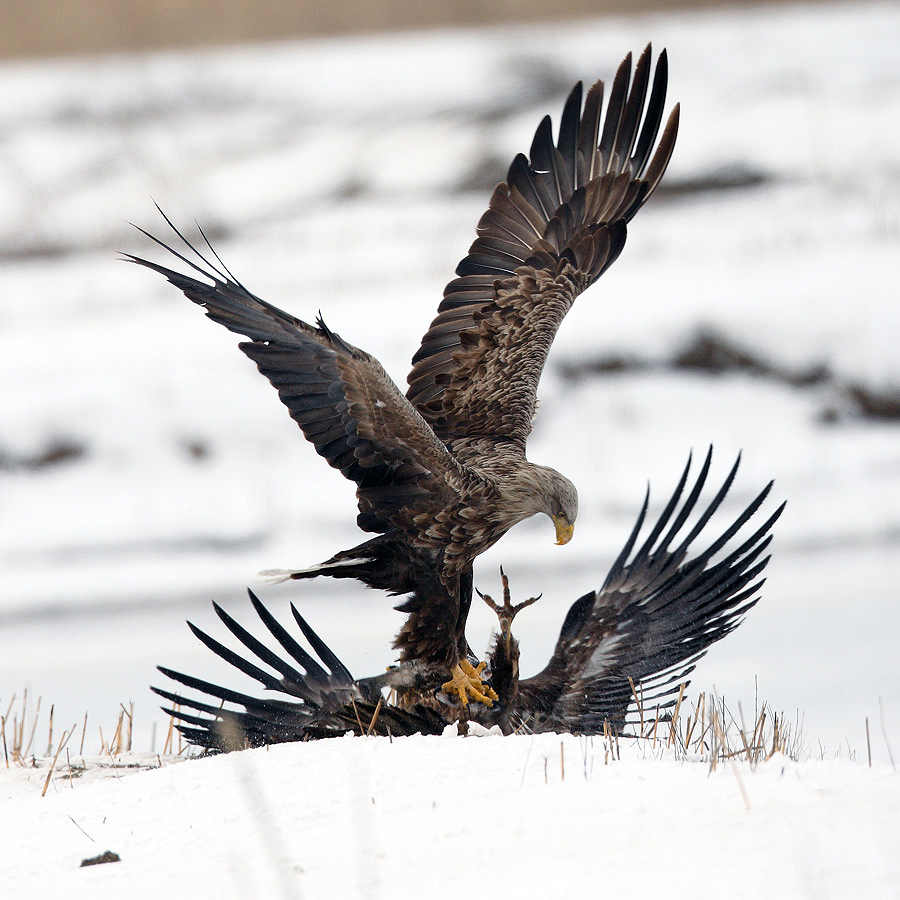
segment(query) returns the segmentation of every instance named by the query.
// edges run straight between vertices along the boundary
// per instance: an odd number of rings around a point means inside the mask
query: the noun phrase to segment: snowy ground
[[[89,715],[108,732],[122,701],[135,700],[138,750],[149,747],[156,663],[216,678],[225,674],[182,623],[186,617],[215,632],[210,598],[246,620],[244,589],[264,567],[309,564],[355,542],[353,489],[315,455],[231,336],[212,325],[160,279],[115,260],[115,250],[149,251],[127,221],[161,231],[150,196],[180,223],[202,222],[233,271],[255,292],[308,319],[321,308],[330,326],[376,354],[399,382],[495,182],[546,111],[556,115],[573,80],[608,77],[627,49],[669,48],[671,98],[682,102],[682,129],[663,192],[635,219],[623,257],[567,318],[551,357],[529,455],[568,474],[581,489],[578,535],[563,551],[554,547],[547,522],[524,522],[481,560],[475,580],[493,590],[502,561],[518,597],[543,591],[545,598],[517,621],[525,675],[543,667],[569,602],[601,582],[638,509],[648,478],[658,499],[671,489],[689,451],[715,444],[717,474],[744,448],[733,510],[772,478],[789,508],[778,525],[764,598],[737,632],[711,651],[694,680],[750,707],[755,694],[802,720],[811,754],[863,758],[868,716],[876,765],[888,763],[877,698],[895,754],[900,746],[900,425],[856,414],[845,385],[887,392],[900,386],[900,320],[896,276],[900,231],[900,9],[894,4],[856,3],[646,16],[555,26],[286,44],[233,50],[0,66],[0,570],[0,713],[23,687],[55,704],[58,731]],[[309,876],[308,896],[327,896],[322,880],[343,823],[352,831],[353,862],[343,866],[357,893],[384,894],[404,860],[468,854],[475,888],[509,872],[514,884],[549,885],[552,859],[589,858],[571,886],[681,886],[680,861],[696,885],[740,883],[789,896],[838,896],[850,892],[826,864],[842,846],[850,872],[873,872],[870,896],[896,896],[896,779],[842,762],[765,767],[748,779],[749,813],[730,774],[632,762],[551,789],[530,775],[518,790],[528,743],[458,742],[433,741],[362,752],[349,741],[331,763],[308,767],[327,748],[287,748],[78,787],[37,805],[28,773],[4,775],[21,817],[57,861],[88,855],[64,811],[90,832],[113,807],[156,792],[143,824],[167,823],[133,874],[158,887],[155,854],[180,855],[169,875],[192,871],[192,855],[207,839],[207,771],[274,784],[275,829],[289,845],[265,878],[299,865]],[[376,672],[391,659],[389,642],[401,619],[383,598],[339,585],[259,588],[276,611],[293,599],[357,674]],[[702,376],[661,365],[706,326],[779,368],[796,370],[825,363],[834,377],[804,389],[746,374]],[[224,801],[213,810],[228,856],[208,884],[253,884],[262,851],[243,846],[242,811]],[[455,793],[451,778],[422,793],[443,756],[501,753],[494,773],[507,771],[506,789]],[[487,850],[561,815],[571,819],[537,863],[498,869]],[[564,372],[615,355],[661,364],[620,374],[567,379]],[[345,818],[323,829],[317,810],[330,787]],[[471,618],[470,642],[485,647],[493,616],[478,609]],[[744,846],[780,863],[773,868],[734,865]],[[809,824],[819,842],[797,851],[786,835]],[[478,848],[460,827],[463,809],[482,823]],[[59,820],[72,836],[52,833],[42,814],[55,803]],[[121,876],[88,869],[77,877],[93,885]],[[622,868],[605,861],[646,840]],[[516,827],[507,832],[491,804],[495,799]],[[447,817],[427,812],[423,798],[447,805]],[[125,815],[115,836],[142,831]],[[391,796],[402,770],[411,795]],[[873,840],[852,826],[859,813]]]
[[[543,735],[536,738],[350,738],[252,751],[124,775],[92,766],[82,780],[59,776],[41,800],[45,772],[0,772],[0,789],[16,809],[17,829],[4,839],[2,851],[20,864],[3,868],[4,897],[160,897],[176,886],[181,894],[205,898],[458,897],[460,891],[512,897],[572,897],[604,891],[613,896],[696,896],[712,886],[731,897],[896,897],[900,876],[897,822],[900,781],[889,768],[868,769],[846,760],[796,763],[778,755],[755,769],[677,761],[658,747],[620,743],[621,760],[609,761],[602,741]],[[107,850],[119,854],[122,862],[82,869],[78,864]]]

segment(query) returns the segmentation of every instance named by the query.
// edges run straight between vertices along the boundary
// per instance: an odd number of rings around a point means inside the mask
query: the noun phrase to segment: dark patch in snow
[[[357,174],[351,174],[345,181],[338,186],[333,195],[336,201],[340,202],[354,200],[365,196],[371,193],[371,187]]]
[[[672,199],[706,193],[728,191],[760,187],[772,183],[775,179],[772,175],[742,163],[732,163],[690,176],[680,178],[670,175],[661,182],[655,193],[655,198]]]
[[[882,389],[869,388],[855,381],[841,386],[836,401],[825,408],[820,415],[820,421],[829,424],[850,418],[859,418],[886,421],[900,420],[900,387],[889,387]]]
[[[793,369],[768,362],[750,351],[731,342],[724,336],[702,328],[686,346],[676,353],[670,364],[673,368],[707,372],[715,374],[739,371],[770,378],[794,386],[810,386],[824,383],[833,378],[825,364],[817,364],[805,369]]]
[[[672,200],[702,194],[757,188],[774,182],[775,178],[767,173],[739,163],[723,166],[691,176],[679,178],[668,174],[656,190],[654,199]],[[455,186],[455,192],[490,192],[497,184],[505,179],[510,160],[497,154],[488,153],[475,161],[470,169]]]
[[[86,447],[77,441],[67,438],[51,438],[44,447],[33,453],[16,454],[0,449],[0,470],[13,471],[21,470],[30,471],[39,471],[62,463],[71,462],[84,456],[86,452]]]
[[[117,862],[121,861],[121,857],[116,853],[108,850],[103,853],[94,857],[83,859],[79,867],[83,867]]]
[[[38,238],[31,242],[16,244],[10,244],[0,249],[0,262],[17,261],[25,262],[52,259],[59,259],[74,254],[85,248],[78,247],[73,244],[49,241],[42,238]]]
[[[869,419],[885,421],[900,421],[900,387],[890,386],[880,389],[841,379],[823,362],[800,368],[794,368],[769,361],[761,354],[733,342],[724,336],[708,329],[700,329],[687,343],[668,358],[653,360],[632,356],[612,355],[576,364],[562,364],[559,371],[565,379],[576,381],[600,375],[626,374],[632,372],[654,370],[685,370],[716,375],[739,373],[772,380],[794,388],[827,388],[828,402],[818,416],[823,423],[833,423],[849,419]]]
[[[181,443],[184,451],[192,460],[200,462],[209,458],[211,454],[211,450],[209,445],[205,440],[198,438],[186,439]]]
[[[489,194],[505,178],[509,162],[498,155],[488,154],[476,160],[471,167],[455,186],[455,191],[460,193],[475,192]]]

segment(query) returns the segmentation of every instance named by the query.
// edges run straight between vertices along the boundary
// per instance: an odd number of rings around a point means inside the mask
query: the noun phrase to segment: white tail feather
[[[258,573],[266,583],[275,584],[290,580],[293,575],[295,570],[279,569],[268,569],[262,570]]]
[[[330,570],[361,564],[367,562],[368,558],[363,557],[337,561],[297,570],[279,569],[270,569],[262,570],[258,574],[263,577],[267,583],[274,584],[282,582],[306,575],[325,574]]]

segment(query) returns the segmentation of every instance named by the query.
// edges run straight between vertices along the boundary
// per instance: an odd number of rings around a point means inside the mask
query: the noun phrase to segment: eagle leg
[[[479,701],[489,707],[493,706],[493,701],[499,699],[497,693],[482,681],[480,677],[486,666],[486,662],[482,661],[475,668],[468,660],[464,658],[451,668],[451,680],[442,684],[442,690],[449,694],[457,696],[461,705],[466,708],[470,699]]]
[[[508,578],[501,565],[500,571],[503,593],[503,606],[498,605],[491,597],[476,590],[481,598],[497,615],[502,636],[507,637],[510,633],[512,621],[521,610],[534,603],[541,598],[541,594],[514,605],[512,604]]]

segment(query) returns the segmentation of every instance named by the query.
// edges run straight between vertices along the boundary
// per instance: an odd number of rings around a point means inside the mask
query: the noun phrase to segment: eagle
[[[604,83],[598,80],[585,94],[578,82],[564,104],[555,143],[549,115],[538,125],[528,156],[517,154],[477,226],[477,237],[446,287],[436,315],[413,357],[405,395],[373,357],[330,330],[320,316],[310,325],[254,295],[229,271],[203,235],[207,251],[193,246],[163,213],[182,247],[181,251],[139,228],[201,279],[127,253],[125,258],[162,274],[212,319],[246,338],[239,346],[278,391],[281,399],[316,451],[357,485],[358,527],[374,536],[314,567],[280,572],[282,578],[345,577],[405,599],[397,608],[409,614],[394,641],[400,658],[444,673],[443,689],[463,707],[472,699],[489,706],[498,698],[470,664],[464,629],[472,598],[472,561],[522,520],[543,512],[553,521],[558,545],[571,540],[578,509],[576,486],[559,472],[526,459],[539,379],[556,332],[576,297],[602,275],[624,248],[627,225],[657,187],[671,157],[678,129],[679,108],[676,104],[662,127],[668,74],[665,50],[652,69],[649,44],[633,67],[630,53],[617,69],[604,109]]]
[[[634,526],[599,590],[591,590],[576,600],[567,613],[552,656],[543,670],[530,678],[519,679],[519,646],[510,629],[515,616],[537,598],[511,604],[507,577],[502,573],[504,603],[483,597],[498,616],[499,628],[488,656],[487,679],[500,697],[493,705],[470,703],[467,718],[485,727],[498,726],[503,733],[523,732],[622,733],[626,727],[656,722],[667,715],[689,683],[688,677],[710,646],[733,631],[759,599],[773,526],[784,510],[784,502],[756,526],[750,525],[772,490],[772,481],[700,551],[693,550],[734,483],[740,456],[706,505],[699,504],[711,463],[711,448],[689,488],[690,457],[672,494],[645,536],[649,487]],[[356,679],[292,603],[291,612],[299,633],[291,634],[250,590],[250,600],[269,637],[281,648],[277,653],[214,603],[216,614],[243,649],[237,652],[188,622],[193,633],[219,657],[267,689],[262,698],[160,666],[162,674],[208,699],[196,699],[156,686],[153,691],[175,706],[165,707],[189,742],[215,751],[343,735],[349,731],[382,735],[439,734],[458,719],[458,706],[438,700],[440,682],[430,683],[416,661],[404,661],[378,676]],[[386,702],[384,694],[405,684],[405,703]]]

